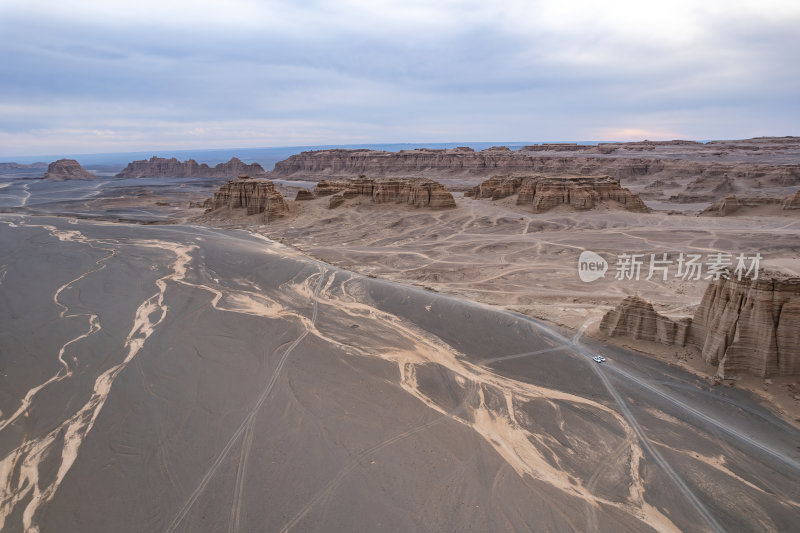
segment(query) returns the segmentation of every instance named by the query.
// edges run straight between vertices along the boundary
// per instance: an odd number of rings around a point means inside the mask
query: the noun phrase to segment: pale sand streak
[[[289,356],[296,346],[312,331],[307,327],[300,336],[285,350],[272,374],[271,378],[259,396],[254,406],[209,467],[199,484],[184,504],[166,530],[167,533],[174,532],[189,512],[212,478],[238,439],[248,428],[254,419],[258,411],[269,396]],[[325,273],[320,272],[318,281],[312,295],[313,309],[310,323],[315,324],[318,310],[317,297]]]
[[[106,400],[115,379],[137,354],[158,325],[164,320],[168,309],[164,301],[167,280],[178,281],[184,277],[193,247],[158,241],[138,241],[134,245],[166,250],[175,254],[176,259],[171,268],[171,272],[155,281],[158,291],[143,302],[136,312],[133,326],[125,341],[126,354],[123,360],[99,376],[95,381],[92,395],[85,405],[63,423],[43,437],[26,441],[13,452],[0,461],[0,480],[4,481],[0,498],[0,529],[4,526],[5,519],[15,507],[30,495],[30,500],[23,511],[22,524],[25,532],[40,533],[35,520],[37,510],[51,499],[75,461],[84,438],[91,430]],[[51,447],[62,433],[64,443],[61,452],[61,460],[55,479],[43,488],[39,486],[38,469],[39,463],[46,458]],[[12,485],[11,480],[18,468],[17,483]],[[66,238],[79,232],[62,232]],[[158,320],[150,321],[154,313],[158,313]]]
[[[615,507],[636,517],[660,531],[678,530],[667,517],[645,501],[643,483],[639,475],[639,464],[643,455],[634,431],[622,415],[600,403],[575,395],[526,383],[521,383],[495,374],[480,366],[461,357],[449,346],[423,331],[392,315],[360,302],[345,292],[346,282],[341,287],[343,299],[326,293],[325,304],[352,316],[367,317],[396,331],[416,344],[415,349],[399,351],[384,350],[374,353],[358,350],[363,355],[375,356],[398,363],[401,374],[401,385],[405,390],[436,411],[472,428],[494,447],[509,465],[521,476],[526,474],[546,482],[558,490],[583,499],[593,506],[600,504]],[[480,385],[492,386],[506,392],[508,405],[513,405],[513,399],[554,399],[583,405],[603,412],[615,418],[626,434],[625,441],[632,451],[629,472],[631,479],[631,502],[617,502],[598,497],[581,484],[576,485],[566,473],[551,465],[529,439],[533,439],[541,446],[549,448],[543,437],[526,431],[513,419],[513,408],[508,416],[492,411],[485,402]],[[478,386],[480,399],[478,407],[467,406],[474,422],[467,421],[468,417],[456,417],[422,393],[416,380],[416,365],[435,362],[456,374],[456,382]],[[323,497],[319,493],[284,528],[293,528]]]
[[[63,357],[67,348],[75,343],[92,335],[101,329],[99,318],[94,313],[67,315],[69,308],[59,301],[59,296],[63,291],[87,276],[105,268],[106,261],[113,257],[117,251],[107,248],[100,248],[77,232],[73,233],[78,233],[79,237],[72,235],[70,240],[83,242],[94,248],[101,249],[110,253],[96,262],[97,268],[87,271],[58,288],[54,294],[53,300],[56,305],[62,308],[59,318],[75,318],[84,316],[89,318],[89,327],[88,331],[66,342],[60,349],[57,357],[64,368],[46,381],[28,391],[22,400],[17,410],[7,418],[0,421],[0,431],[16,420],[27,410],[34,397],[44,388],[53,383],[61,381],[70,377],[72,372],[68,364]],[[49,231],[55,237],[57,230],[52,226],[42,226],[26,225],[26,227],[40,227]],[[64,240],[63,233],[58,239]]]
[[[19,207],[23,207],[27,205],[27,203],[31,196],[31,194],[29,190],[29,184],[27,183],[23,185],[24,192],[25,190],[26,195],[23,199]]]

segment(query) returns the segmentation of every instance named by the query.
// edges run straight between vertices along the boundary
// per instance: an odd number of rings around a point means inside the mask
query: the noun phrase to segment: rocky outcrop
[[[477,186],[465,192],[465,197],[500,199],[510,196],[517,193],[522,183],[522,177],[504,176],[495,176],[484,181]]]
[[[773,215],[786,214],[786,210],[800,209],[800,199],[795,198],[797,194],[787,198],[773,197],[738,197],[734,195],[730,195],[717,202],[714,203],[699,214],[702,216],[720,216],[743,215],[753,214],[754,215]],[[796,208],[792,206],[796,204]]]
[[[717,200],[722,194],[732,193],[735,189],[733,181],[724,169],[715,165],[705,170],[703,174],[695,179],[685,187],[684,191],[676,195],[670,196],[670,201],[681,203],[695,203],[713,201]]]
[[[182,162],[175,158],[168,159],[155,156],[148,160],[140,160],[129,163],[116,177],[121,178],[166,177],[193,177],[230,178],[242,174],[257,177],[265,174],[263,167],[257,163],[247,164],[235,157],[225,163],[221,163],[211,168],[206,164],[198,164],[195,160],[191,159]]]
[[[315,199],[315,196],[313,192],[307,189],[299,189],[296,194],[295,201],[306,201]]]
[[[600,331],[610,336],[624,336],[639,340],[653,341],[668,345],[685,346],[691,318],[674,320],[656,312],[651,303],[637,296],[629,296],[614,308],[606,313],[600,323]]]
[[[517,205],[531,205],[534,212],[543,212],[562,204],[580,210],[592,209],[602,203],[613,201],[619,204],[624,209],[637,212],[648,212],[649,210],[641,199],[627,189],[620,186],[619,180],[606,176],[597,177],[495,176],[468,191],[465,195],[480,198],[501,199],[518,193]]]
[[[95,179],[97,176],[86,171],[76,160],[70,159],[60,159],[60,160],[50,163],[46,172],[43,179],[58,181],[67,180],[88,180]]]
[[[207,198],[202,201],[189,201],[189,208],[201,208],[207,210],[213,209],[213,198]]]
[[[619,180],[606,176],[601,177],[565,177],[561,178],[543,177],[535,177],[525,178],[519,188],[517,205],[531,205],[534,212],[544,212],[558,205],[566,205],[579,210],[588,210],[608,201],[614,201],[626,210],[638,212],[650,212],[642,200],[627,189],[620,186]]]
[[[616,307],[605,314],[600,325],[600,331],[609,336],[620,336],[678,346],[694,346],[701,352],[703,360],[717,369],[717,376],[731,378],[739,374],[750,374],[765,378],[778,375],[800,375],[800,278],[778,273],[761,272],[758,279],[721,279],[710,282],[692,319],[671,319],[657,313],[651,304],[637,296],[628,296]]]
[[[456,207],[455,201],[451,193],[439,183],[430,179],[420,178],[376,179],[361,177],[353,180],[324,180],[319,182],[314,190],[315,196],[341,195],[342,199],[365,197],[377,204],[386,203],[395,203],[411,205],[415,207],[446,208]],[[334,207],[333,200],[330,207]]]
[[[335,194],[330,197],[329,202],[329,209],[333,209],[343,204],[345,200],[344,196],[340,193],[341,194]]]
[[[244,209],[247,215],[262,214],[262,222],[268,222],[283,216],[288,213],[288,207],[282,195],[275,188],[271,181],[262,179],[256,179],[242,175],[238,179],[228,181],[215,193],[210,208],[210,212],[222,209]]]
[[[312,193],[317,196],[327,196],[335,194],[343,190],[347,187],[347,182],[342,180],[338,181],[322,180],[317,183]]]
[[[718,374],[723,377],[730,377],[740,373],[748,373],[763,377],[774,375],[800,375],[800,279],[780,274],[762,272],[758,279],[721,279],[710,283],[694,316],[690,330],[689,342],[701,349],[704,361],[718,367]]]

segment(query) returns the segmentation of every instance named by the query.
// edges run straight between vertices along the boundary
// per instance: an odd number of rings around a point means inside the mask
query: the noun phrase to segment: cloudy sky
[[[387,142],[619,140],[688,138],[701,139],[800,134],[800,3],[794,0],[614,1],[439,1],[321,0],[317,1],[199,0],[0,0],[0,156],[185,148],[189,149]]]

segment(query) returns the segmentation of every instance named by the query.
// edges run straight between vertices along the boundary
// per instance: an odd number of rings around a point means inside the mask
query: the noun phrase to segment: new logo
[[[597,253],[588,250],[581,253],[578,262],[578,272],[580,279],[584,282],[591,282],[603,277],[608,269],[608,264],[606,260]]]

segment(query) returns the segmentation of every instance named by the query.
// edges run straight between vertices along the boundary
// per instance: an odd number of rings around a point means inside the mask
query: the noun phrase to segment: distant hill
[[[199,164],[193,158],[182,162],[175,158],[165,158],[153,156],[148,160],[140,160],[129,163],[126,168],[117,174],[117,178],[168,177],[196,177],[233,178],[243,173],[255,178],[266,173],[263,167],[257,163],[247,164],[234,157],[225,163],[221,163],[213,167],[206,164]]]
[[[44,175],[44,179],[57,181],[70,180],[88,180],[95,179],[97,176],[87,171],[74,159],[61,159],[51,163],[48,167],[47,171]]]
[[[22,164],[14,162],[0,162],[0,170],[12,170],[35,169],[43,169],[48,167],[48,163],[44,162],[37,162],[29,164]]]

